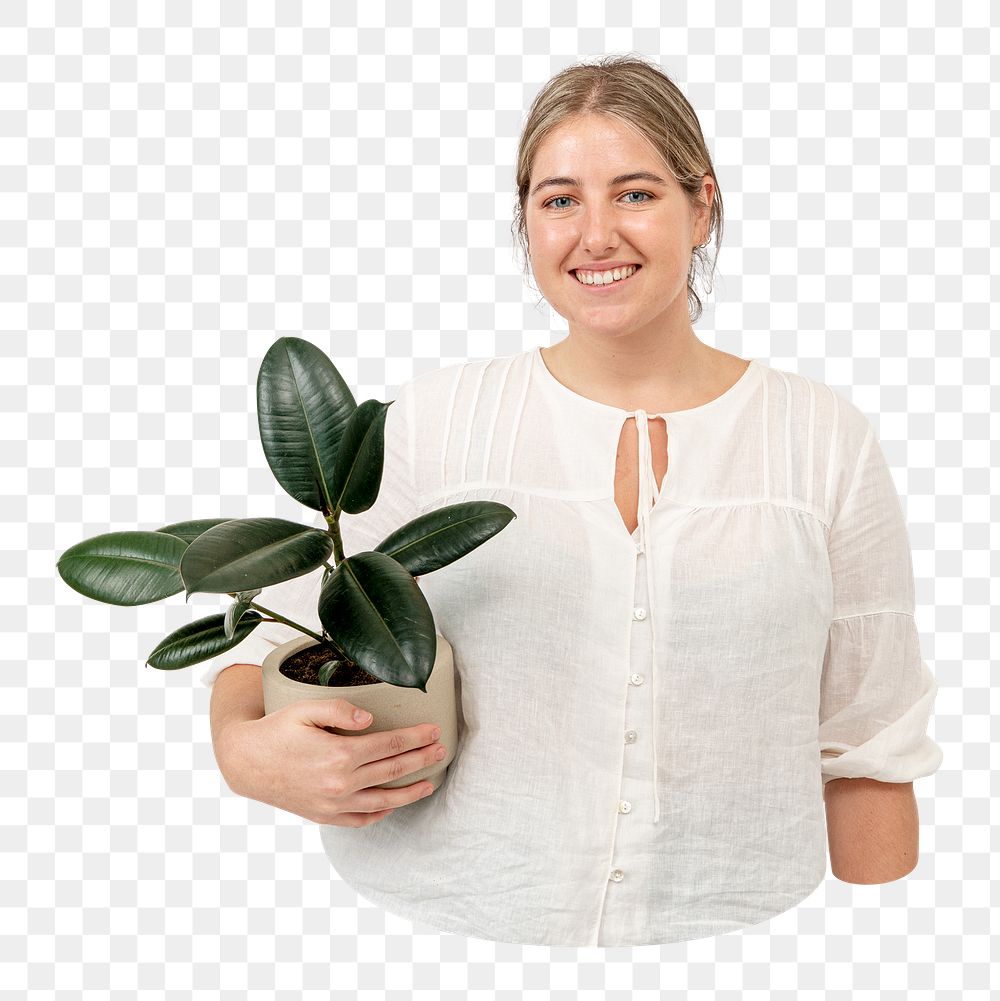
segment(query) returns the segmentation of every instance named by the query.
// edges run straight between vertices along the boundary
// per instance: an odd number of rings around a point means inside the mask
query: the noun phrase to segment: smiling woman
[[[558,380],[581,388],[583,395],[632,408],[639,399],[656,401],[653,409],[668,410],[678,399],[691,400],[726,389],[745,371],[747,361],[707,346],[696,337],[692,326],[703,311],[694,280],[712,234],[721,235],[722,207],[712,164],[695,113],[673,82],[660,70],[638,59],[612,57],[594,65],[573,66],[555,77],[535,99],[519,146],[515,227],[538,287],[552,308],[567,320],[570,335],[545,351],[545,362]]]
[[[394,809],[370,781],[371,739],[358,732],[329,750],[356,763],[339,795],[366,797],[361,826],[321,825],[323,847],[340,877],[370,902],[443,931],[523,944],[622,947],[685,941],[755,926],[805,900],[825,878],[827,833],[835,876],[853,882],[885,882],[909,873],[916,861],[916,813],[908,783],[937,769],[941,751],[924,733],[936,685],[920,657],[907,533],[888,465],[866,415],[825,385],[708,347],[691,329],[702,308],[692,285],[702,248],[721,233],[721,198],[695,112],[662,70],[637,58],[613,58],[568,68],[540,89],[518,145],[518,224],[540,289],[569,326],[569,336],[552,347],[445,366],[401,386],[385,428],[386,474],[378,503],[340,524],[347,552],[370,550],[400,525],[453,504],[488,501],[505,505],[518,516],[495,540],[421,580],[421,589],[454,653],[459,722],[453,758],[436,793]],[[227,756],[246,775],[244,792],[266,785],[246,728]],[[385,764],[404,772],[426,765],[414,749]],[[262,623],[264,642],[282,642],[278,623]],[[269,802],[289,801],[285,772]],[[409,736],[435,741],[423,725]]]
[[[636,384],[644,379],[667,385],[691,379],[717,361],[695,335],[688,307],[694,249],[707,237],[715,188],[711,174],[703,176],[697,197],[689,196],[670,171],[664,169],[654,145],[631,126],[607,114],[572,115],[552,129],[536,150],[532,171],[531,192],[525,207],[525,226],[534,276],[550,304],[570,324],[563,362],[590,374],[597,387],[603,380],[598,373],[610,370],[620,383]],[[632,188],[639,174],[651,190]],[[564,170],[572,164],[578,176],[571,177]]]

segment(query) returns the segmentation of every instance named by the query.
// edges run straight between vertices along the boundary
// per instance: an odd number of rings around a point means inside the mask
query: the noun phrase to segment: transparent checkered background
[[[660,986],[676,997],[984,997],[988,994],[993,846],[990,644],[996,637],[990,553],[996,411],[991,257],[997,90],[989,5],[599,4],[356,4],[114,3],[5,2],[0,5],[0,277],[4,631],[0,979],[5,997],[218,998],[543,996],[655,997]],[[628,50],[656,56],[696,106],[718,170],[727,218],[718,278],[696,332],[706,343],[829,383],[873,417],[902,495],[913,545],[922,650],[940,685],[931,732],[946,754],[940,772],[915,784],[922,824],[920,865],[902,881],[861,887],[829,879],[801,906],[747,931],[675,945],[616,950],[521,947],[438,933],[362,901],[328,866],[315,824],[230,793],[215,767],[200,669],[165,673],[142,665],[166,633],[225,606],[209,594],[122,609],[83,598],[58,579],[55,564],[67,547],[98,534],[211,516],[312,518],[274,483],[259,444],[253,394],[259,362],[277,335],[305,336],[326,350],[360,398],[389,399],[411,375],[457,361],[511,353],[562,339],[565,325],[520,277],[510,237],[515,147],[526,107],[555,71],[579,59]]]

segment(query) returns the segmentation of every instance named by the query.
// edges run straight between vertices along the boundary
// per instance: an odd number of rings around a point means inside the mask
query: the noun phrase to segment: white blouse
[[[517,354],[451,365],[407,381],[386,414],[386,470],[378,499],[369,511],[340,519],[346,554],[369,550],[406,521],[443,505],[478,499],[501,501],[518,514],[502,531],[459,561],[419,578],[440,632],[453,645],[460,702],[457,754],[437,792],[363,828],[320,827],[324,848],[337,873],[363,897],[388,911],[448,932],[517,944],[614,947],[679,942],[746,928],[784,912],[810,895],[826,876],[825,781],[842,776],[904,783],[937,771],[943,754],[926,732],[937,687],[919,649],[910,547],[899,498],[873,427],[861,411],[822,383],[754,361],[730,390],[700,407],[660,414],[624,410],[583,397],[557,381],[537,347]],[[622,423],[636,417],[640,472],[637,530],[629,534],[614,500],[616,455]],[[262,591],[260,603],[316,630],[320,570]],[[267,623],[210,665],[202,678],[207,685],[230,663],[259,663],[274,646],[303,634],[285,625]],[[647,421],[665,417],[669,458],[663,482],[654,481]]]

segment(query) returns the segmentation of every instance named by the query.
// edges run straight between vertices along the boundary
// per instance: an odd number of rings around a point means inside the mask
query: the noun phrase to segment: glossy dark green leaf
[[[426,690],[426,683],[436,658],[437,644],[435,626],[431,609],[412,576],[392,558],[380,552],[363,552],[346,558],[339,563],[321,590],[318,611],[324,628],[334,643],[352,660],[372,675],[390,684]]]
[[[384,428],[387,411],[391,404],[371,399],[360,404],[349,421],[339,447],[331,478],[334,504],[343,511],[354,514],[368,510],[376,500],[381,485],[384,463]]]
[[[181,560],[180,571],[189,596],[193,592],[216,593],[232,593],[267,587],[304,574],[323,564],[333,552],[333,541],[328,533],[287,520],[275,518],[231,519],[202,534],[188,547]]]
[[[504,528],[517,516],[509,506],[493,501],[470,501],[445,506],[420,516],[393,532],[379,543],[375,551],[389,555],[415,576],[426,574],[456,561],[487,541]]]
[[[262,616],[256,610],[250,610],[242,617],[232,637],[226,637],[224,629],[224,613],[214,614],[183,626],[166,637],[154,649],[145,663],[150,666],[162,670],[172,670],[189,666],[212,658],[235,646],[248,636],[262,620]]]
[[[357,407],[353,394],[328,356],[316,346],[301,338],[281,337],[268,350],[262,362],[257,381],[258,426],[265,457],[277,481],[297,501],[314,510],[332,512],[335,504],[329,478],[335,465],[341,440],[350,419]]]
[[[156,530],[160,533],[169,534],[179,538],[189,544],[206,531],[231,519],[221,518],[203,519],[184,521],[165,526]]]
[[[184,540],[169,534],[145,531],[126,531],[102,534],[74,545],[64,552],[57,564],[58,573],[68,585],[83,595],[105,603],[124,606],[147,604],[183,591],[184,583],[180,570],[181,560],[188,547]]]

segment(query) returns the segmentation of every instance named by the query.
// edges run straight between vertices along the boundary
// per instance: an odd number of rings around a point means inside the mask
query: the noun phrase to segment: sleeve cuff
[[[942,763],[943,753],[939,745],[925,733],[937,690],[937,684],[925,664],[924,671],[927,686],[921,696],[900,718],[886,726],[865,743],[855,746],[829,741],[820,741],[822,785],[835,778],[870,778],[877,781],[903,783],[934,773]]]

